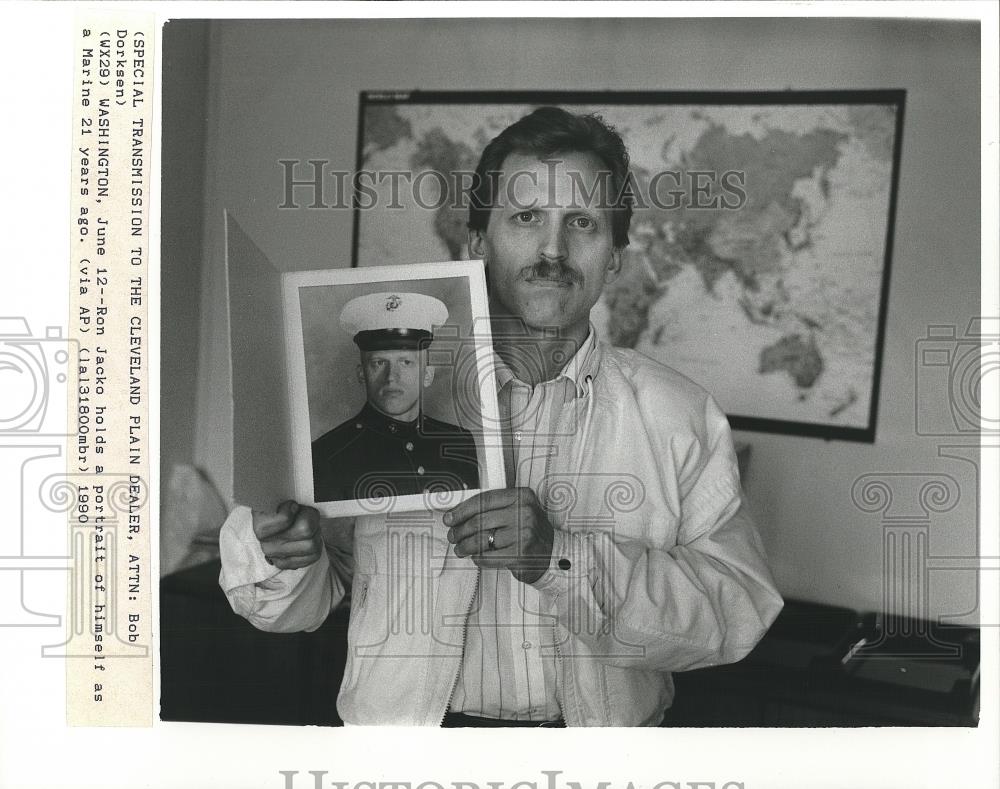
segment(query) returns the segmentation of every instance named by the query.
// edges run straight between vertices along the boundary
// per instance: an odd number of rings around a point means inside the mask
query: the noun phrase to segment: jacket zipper
[[[565,694],[566,681],[564,665],[561,651],[559,645],[559,639],[556,622],[552,622],[552,627],[554,654],[555,652],[557,667],[557,684],[555,696],[563,719],[568,727],[569,723],[566,718],[566,713],[564,701],[560,696],[560,687]],[[543,479],[548,479],[551,471],[551,462],[553,453],[549,452],[545,458],[545,473]],[[548,513],[549,509],[548,491],[547,488],[544,492],[545,500],[543,507]]]
[[[567,685],[562,654],[558,642],[558,635],[556,623],[554,621],[552,625],[554,651],[558,668],[558,679],[555,696],[563,719],[567,726],[571,725],[567,719],[564,701],[561,697],[560,688],[565,695]]]
[[[458,679],[461,672],[467,636],[467,626],[463,623],[461,640],[462,646],[460,659],[452,680],[450,691],[447,697],[446,704],[440,715],[438,726],[440,727],[443,723],[446,715],[451,706],[457,687]],[[476,580],[472,594],[469,599],[466,611],[465,618],[466,623],[471,613],[478,591],[480,576],[481,571],[477,570]]]
[[[566,687],[564,664],[560,648],[556,621],[552,625],[553,644],[557,667],[557,684],[555,696],[563,719],[569,726],[566,716],[564,701],[560,696],[560,688],[565,692]],[[545,458],[545,467],[543,479],[548,481],[551,471],[551,463],[554,452],[547,452]],[[548,489],[543,490],[544,499],[543,508],[549,513]]]

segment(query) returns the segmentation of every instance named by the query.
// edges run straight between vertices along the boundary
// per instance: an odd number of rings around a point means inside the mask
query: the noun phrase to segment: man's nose
[[[542,239],[539,251],[540,256],[549,260],[562,260],[567,256],[566,235],[565,228],[561,222],[553,222],[548,226]]]
[[[390,382],[398,382],[401,371],[401,365],[397,362],[392,362],[387,365],[387,380]]]

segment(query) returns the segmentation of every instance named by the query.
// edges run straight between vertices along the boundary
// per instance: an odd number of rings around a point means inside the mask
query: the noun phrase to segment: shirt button
[[[528,650],[532,648],[532,643],[529,641],[523,641],[521,645],[523,649]]]
[[[572,566],[570,560],[565,558],[560,558],[557,563],[558,568],[565,571],[569,570]]]
[[[405,445],[405,449],[408,451],[412,451],[414,447],[413,443],[408,441]]]
[[[422,476],[425,472],[425,470],[423,466],[418,466],[417,470],[417,474]]]

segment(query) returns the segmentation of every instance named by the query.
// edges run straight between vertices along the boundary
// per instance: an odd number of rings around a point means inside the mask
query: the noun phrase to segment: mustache
[[[552,280],[577,284],[582,283],[582,275],[576,270],[562,262],[542,259],[532,265],[526,267],[521,270],[521,278],[526,280],[537,279]]]

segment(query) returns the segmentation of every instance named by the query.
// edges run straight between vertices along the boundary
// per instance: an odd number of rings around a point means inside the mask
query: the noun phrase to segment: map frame
[[[359,97],[356,161],[358,175],[365,169],[369,141],[366,119],[371,108],[401,105],[443,105],[453,112],[456,105],[469,105],[470,113],[482,105],[541,106],[552,105],[600,112],[600,106],[646,105],[736,108],[741,107],[764,107],[868,105],[891,106],[895,120],[891,144],[891,168],[888,180],[888,199],[881,269],[877,288],[871,288],[877,304],[867,411],[865,424],[849,426],[833,423],[776,418],[749,410],[737,413],[725,408],[731,427],[735,430],[789,435],[865,443],[875,443],[879,404],[885,331],[886,326],[906,97],[906,89],[879,89],[718,91],[636,91],[616,90],[594,91],[554,90],[450,91],[394,90],[361,91]],[[351,267],[372,265],[359,261],[363,230],[360,216],[373,210],[363,206],[361,194],[355,181]],[[629,146],[629,135],[625,131],[622,136]],[[757,381],[748,380],[746,385],[752,388]]]

